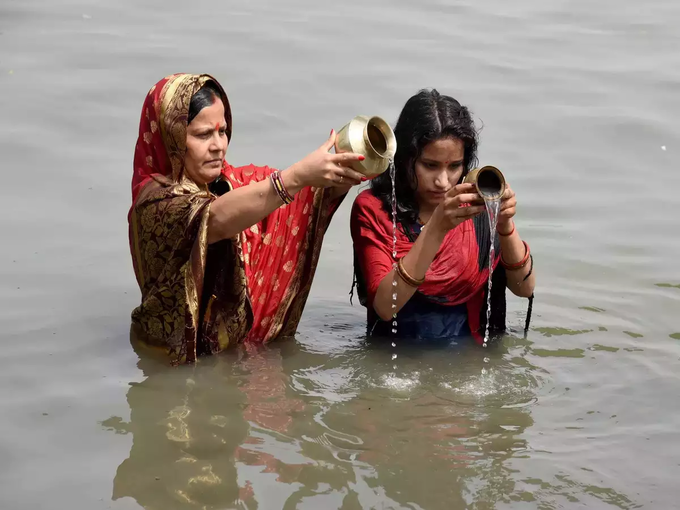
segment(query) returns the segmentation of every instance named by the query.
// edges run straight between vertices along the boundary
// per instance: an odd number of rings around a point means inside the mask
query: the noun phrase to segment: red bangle
[[[515,232],[515,225],[513,220],[512,227],[512,228],[510,232],[506,234],[507,233],[503,233],[498,230],[497,231],[498,235],[503,237],[507,237],[511,235]]]
[[[509,264],[504,261],[502,255],[500,261],[502,266],[507,270],[511,271],[516,270],[522,269],[526,265],[530,258],[530,249],[528,245],[525,241],[522,241],[524,245],[525,249],[525,255],[523,259],[519,262],[513,264]]]

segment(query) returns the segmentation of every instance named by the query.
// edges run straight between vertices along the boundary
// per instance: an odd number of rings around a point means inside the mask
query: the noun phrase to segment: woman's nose
[[[215,133],[211,138],[211,142],[209,148],[210,152],[215,152],[225,150],[223,146],[224,145],[221,140],[219,133]]]
[[[448,174],[445,169],[437,173],[435,180],[435,184],[437,187],[444,188],[448,187]]]

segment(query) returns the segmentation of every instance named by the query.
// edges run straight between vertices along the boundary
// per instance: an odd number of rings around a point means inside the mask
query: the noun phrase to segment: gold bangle
[[[403,281],[407,284],[412,287],[418,287],[425,282],[425,278],[419,279],[414,278],[410,275],[408,273],[405,269],[403,265],[403,257],[398,260],[397,268],[397,272]]]

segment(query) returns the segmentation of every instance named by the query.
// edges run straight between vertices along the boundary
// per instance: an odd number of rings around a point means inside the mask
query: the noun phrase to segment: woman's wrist
[[[431,237],[438,247],[442,244],[445,238],[449,231],[445,229],[434,229],[430,232],[431,236]]]
[[[429,232],[431,236],[439,240],[440,244],[450,229],[445,223],[441,207],[438,207],[432,214],[429,220],[423,228],[423,232]]]
[[[496,229],[497,233],[502,237],[508,237],[515,232],[515,226],[514,221],[511,219],[505,222],[498,222]]]
[[[423,235],[427,241],[433,242],[437,244],[437,246],[441,245],[448,232],[446,228],[442,227],[441,222],[435,221],[431,221],[435,219],[433,215],[433,217],[421,230],[421,235]]]
[[[281,178],[284,184],[287,191],[291,196],[295,196],[305,185],[301,178],[300,179],[299,170],[296,166],[296,163],[281,172]]]

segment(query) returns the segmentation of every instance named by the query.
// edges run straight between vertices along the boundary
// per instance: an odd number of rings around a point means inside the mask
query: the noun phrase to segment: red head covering
[[[228,138],[231,139],[232,127],[231,109],[225,92],[216,80],[209,75],[174,74],[161,80],[151,88],[145,100],[140,120],[139,134],[135,150],[132,183],[132,199],[134,204],[141,189],[156,175],[170,177],[174,180],[180,180],[183,171],[186,146],[186,131],[189,106],[191,97],[209,81],[214,82],[220,92],[224,104]]]

